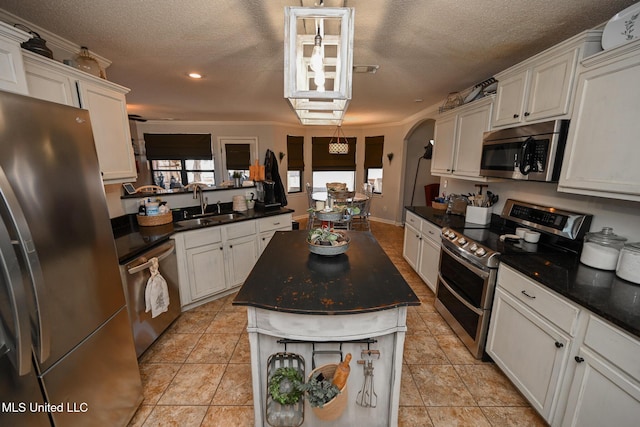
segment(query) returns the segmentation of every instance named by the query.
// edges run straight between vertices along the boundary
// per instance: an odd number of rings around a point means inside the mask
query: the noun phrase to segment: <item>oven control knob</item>
[[[449,231],[448,235],[447,236],[452,240],[456,238],[456,236],[454,232],[453,231]]]
[[[461,245],[465,245],[467,242],[465,238],[464,237],[460,237],[458,240],[458,243]]]
[[[472,244],[469,248],[469,250],[475,252],[478,248],[477,244],[473,243],[475,244]]]
[[[475,251],[475,253],[476,255],[481,257],[482,256],[486,254],[486,250],[484,248],[480,248]]]

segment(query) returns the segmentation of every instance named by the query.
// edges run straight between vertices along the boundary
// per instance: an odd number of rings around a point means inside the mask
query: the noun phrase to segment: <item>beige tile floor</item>
[[[245,308],[231,306],[232,295],[185,312],[140,359],[144,400],[129,426],[195,426],[218,427],[253,426],[253,406]],[[544,422],[494,364],[475,360],[433,307],[434,295],[405,261],[402,256],[403,228],[372,221],[372,232],[422,302],[421,307],[409,307],[400,400],[399,426],[433,427],[450,426],[546,426]]]

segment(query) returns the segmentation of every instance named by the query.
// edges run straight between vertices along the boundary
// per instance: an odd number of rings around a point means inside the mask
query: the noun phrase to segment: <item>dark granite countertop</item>
[[[522,254],[502,254],[500,260],[526,276],[583,307],[634,335],[640,338],[640,286],[618,278],[613,271],[603,271],[589,267],[579,262],[579,255],[569,251],[565,252],[564,251]],[[424,219],[440,226],[447,226],[453,228],[464,228],[464,217],[445,214],[429,207],[407,207],[407,209]]]
[[[167,240],[176,232],[188,231],[198,228],[228,224],[234,222],[238,222],[294,212],[292,209],[282,208],[264,211],[254,210],[249,210],[244,212],[236,219],[213,223],[183,227],[175,226],[175,223],[181,219],[183,209],[174,211],[174,222],[164,225],[148,227],[140,227],[137,223],[136,214],[125,215],[111,220],[116,246],[118,258],[120,264],[125,264],[137,256],[149,249]]]
[[[331,257],[310,253],[306,240],[308,233],[307,229],[289,232],[277,232],[265,250],[232,303],[291,313],[332,315],[353,314],[377,311],[403,306],[420,304],[418,298],[370,232],[347,232],[351,239],[350,246],[346,253]]]

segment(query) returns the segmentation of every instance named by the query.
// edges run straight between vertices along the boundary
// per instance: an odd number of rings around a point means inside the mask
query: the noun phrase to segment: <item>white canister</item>
[[[616,275],[623,279],[636,284],[640,284],[640,242],[635,243],[631,243],[624,246],[620,253],[616,269]]]

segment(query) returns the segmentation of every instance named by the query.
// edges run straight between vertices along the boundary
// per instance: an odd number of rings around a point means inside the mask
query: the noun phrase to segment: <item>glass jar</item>
[[[620,252],[620,254],[616,270],[616,275],[621,278],[636,284],[640,284],[640,242],[635,243],[630,243],[624,246]]]
[[[90,53],[87,47],[82,46],[78,54],[74,58],[77,68],[81,70],[97,77],[103,77],[101,68],[97,60]]]
[[[617,265],[620,252],[628,238],[616,235],[611,227],[603,227],[602,231],[586,233],[580,261],[585,265],[603,270],[615,270]]]

